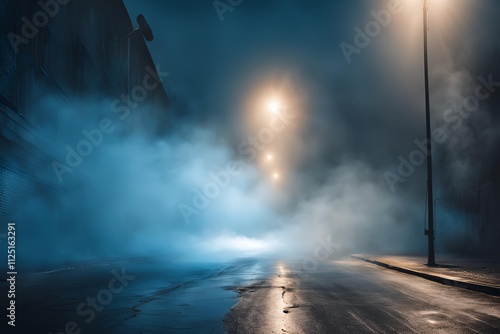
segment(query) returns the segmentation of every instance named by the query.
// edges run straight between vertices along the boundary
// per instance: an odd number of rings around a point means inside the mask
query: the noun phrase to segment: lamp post
[[[429,9],[428,0],[424,0],[423,15],[424,49],[424,70],[425,92],[426,123],[427,149],[427,189],[428,223],[428,229],[425,230],[425,234],[428,238],[428,261],[427,265],[436,265],[435,261],[434,238],[435,234],[434,227],[433,187],[432,176],[432,150],[431,131],[430,108],[429,86],[428,63],[428,29],[429,31],[428,15]]]

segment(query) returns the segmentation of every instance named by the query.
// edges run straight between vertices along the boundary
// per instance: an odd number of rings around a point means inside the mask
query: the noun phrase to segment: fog
[[[209,261],[228,260],[233,258],[255,256],[298,256],[311,252],[319,237],[328,236],[334,244],[339,255],[358,250],[380,247],[388,233],[401,237],[401,230],[387,231],[399,225],[394,218],[403,213],[401,200],[389,194],[388,188],[375,182],[380,176],[361,162],[346,162],[330,170],[328,179],[324,185],[303,193],[305,197],[299,200],[284,193],[286,187],[269,181],[255,163],[249,162],[227,145],[216,143],[212,133],[201,129],[192,129],[160,138],[148,135],[141,130],[131,133],[124,130],[128,125],[115,123],[117,129],[109,135],[70,173],[60,174],[64,193],[55,195],[45,191],[36,192],[15,216],[15,221],[19,222],[19,242],[28,246],[19,249],[23,265],[41,268],[62,263],[81,262],[141,256],[161,256],[191,260],[203,259]],[[96,127],[90,114],[105,115],[106,110],[98,109],[104,104],[91,104],[86,100],[84,108],[73,113],[86,115],[67,129],[70,146],[74,146],[83,137],[76,134]],[[68,111],[62,101],[49,101],[46,106]],[[286,182],[300,182],[291,176]],[[235,166],[230,175],[227,165]]]
[[[342,42],[353,44],[356,26],[362,27],[373,19],[369,11],[387,9],[386,1],[357,1],[307,4],[297,1],[246,1],[220,19],[210,2],[137,2],[125,1],[132,18],[143,12],[155,32],[155,40],[148,45],[155,61],[172,74],[163,82],[171,101],[169,111],[174,117],[173,128],[167,135],[153,136],[155,118],[147,119],[144,127],[133,130],[128,122],[114,123],[115,128],[72,173],[64,173],[65,194],[51,197],[44,192],[33,195],[14,219],[19,222],[19,242],[28,246],[18,248],[25,265],[37,267],[138,256],[159,256],[201,261],[227,260],[253,256],[313,256],[319,238],[330,238],[339,257],[353,253],[425,253],[424,221],[425,213],[425,164],[420,165],[402,182],[388,182],[387,173],[398,173],[399,157],[407,158],[425,138],[422,61],[421,6],[417,0],[404,5],[403,11],[348,63],[339,46]],[[451,9],[441,2],[431,14],[430,50],[433,127],[446,126],[448,139],[436,147],[436,194],[446,195],[468,190],[498,177],[498,116],[493,113],[500,100],[494,94],[458,126],[445,120],[444,112],[473,93],[480,76],[500,81],[495,51],[500,46],[494,38],[500,6],[492,1],[477,2],[460,0]],[[77,107],[46,96],[42,105],[53,118],[50,123],[67,125],[47,149],[63,157],[66,145],[76,145],[82,130],[94,128],[107,115],[112,97],[91,97],[81,100]],[[265,101],[276,96],[283,100],[290,117],[283,128],[253,156],[243,143],[269,126],[273,116],[265,113]],[[265,155],[273,153],[274,165],[266,165]],[[136,113],[152,107],[142,105]]]

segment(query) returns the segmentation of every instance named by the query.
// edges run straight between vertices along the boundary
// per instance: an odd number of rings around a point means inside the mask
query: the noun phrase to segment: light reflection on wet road
[[[233,333],[421,333],[500,333],[500,298],[443,285],[382,268],[357,260],[349,259],[322,263],[315,271],[300,271],[299,261],[260,259],[241,260],[230,263],[207,264],[175,262],[156,259],[148,259],[98,264],[79,268],[20,277],[17,316],[19,328],[36,333],[62,333],[66,324],[73,320],[84,333],[222,333],[226,331]],[[95,318],[89,323],[75,310],[88,297],[96,297],[112,278],[111,270],[125,268],[127,273],[135,277],[122,291],[113,295],[111,301],[95,314]]]
[[[264,282],[252,292],[244,294],[240,302],[228,316],[231,321],[230,332],[235,333],[500,333],[500,298],[434,283],[420,278],[399,273],[351,259],[324,264],[315,271],[307,272],[289,269],[286,275],[280,275],[277,269],[275,276],[269,280],[272,284],[268,285]],[[284,286],[287,291],[283,300],[288,304],[280,310],[285,316],[277,317],[273,309],[281,305],[275,300],[281,298],[275,291],[283,290],[280,285]],[[260,312],[261,308],[268,312]],[[292,264],[289,268],[297,267]]]

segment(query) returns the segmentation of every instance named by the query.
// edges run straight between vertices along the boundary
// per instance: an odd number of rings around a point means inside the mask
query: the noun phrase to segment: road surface
[[[314,271],[301,270],[296,264],[278,263],[275,267],[275,275],[241,291],[242,298],[226,318],[230,333],[424,333],[500,333],[500,298],[479,293],[442,285],[416,277],[389,270],[354,259],[347,259],[324,263]]]
[[[347,259],[323,262],[314,270],[301,270],[301,260],[290,261],[263,259],[249,259],[223,263],[193,263],[160,259],[138,259],[120,262],[101,263],[55,271],[20,276],[16,288],[16,327],[1,333],[134,333],[264,333],[496,333],[500,333],[500,298],[443,285],[389,270],[354,259]],[[3,280],[2,291],[6,288]]]

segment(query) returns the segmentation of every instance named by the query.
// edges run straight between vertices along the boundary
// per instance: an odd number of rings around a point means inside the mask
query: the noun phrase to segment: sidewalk
[[[454,257],[439,257],[436,259],[437,265],[433,267],[429,267],[424,264],[428,261],[426,257],[396,256],[382,256],[359,254],[355,254],[350,257],[360,260],[375,264],[390,269],[424,278],[436,282],[443,284],[476,291],[496,296],[500,296],[500,264],[498,261],[478,259],[473,259]]]

